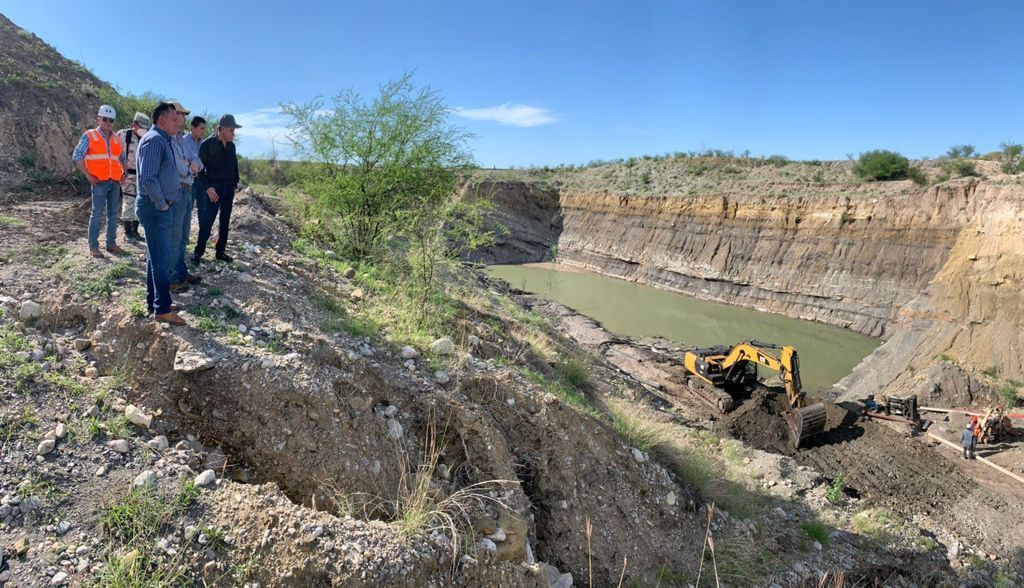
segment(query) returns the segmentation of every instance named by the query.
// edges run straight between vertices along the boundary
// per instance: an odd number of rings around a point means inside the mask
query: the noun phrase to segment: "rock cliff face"
[[[899,193],[856,199],[837,193],[817,197],[746,193],[653,197],[571,189],[558,192],[557,207],[549,189],[538,199],[530,188],[505,182],[477,187],[483,197],[491,196],[511,233],[491,251],[484,252],[485,260],[499,262],[536,261],[555,244],[560,262],[616,277],[654,285],[703,299],[742,305],[765,311],[830,323],[881,338],[899,309],[917,296],[943,265],[965,221],[971,187],[951,186],[909,195]],[[562,217],[561,227],[546,221]]]
[[[943,265],[929,281],[921,295],[897,311],[896,326],[892,337],[848,377],[836,385],[848,398],[880,390],[915,392],[925,398],[940,394],[969,402],[980,396],[992,400],[991,388],[1019,388],[1024,372],[1024,298],[1020,295],[1024,280],[1024,187],[1019,181],[996,181],[973,185],[964,192],[963,224]],[[935,364],[940,360],[945,366],[936,374]]]
[[[536,262],[550,259],[562,228],[563,219],[561,215],[558,190],[530,183],[510,181],[499,181],[476,184],[465,183],[460,188],[460,197],[490,201],[494,207],[491,216],[497,237],[495,245],[475,251],[468,256],[469,260],[492,264],[502,264]]]
[[[873,392],[897,382],[908,365],[946,355],[975,370],[996,366],[1002,377],[1019,379],[1024,368],[1019,353],[1024,341],[1020,327],[1024,306],[1018,292],[1024,272],[1024,238],[1022,234],[1024,187],[1016,176],[998,176],[989,180],[956,180],[917,190],[908,182],[876,183],[869,194],[853,183],[816,186],[768,184],[762,190],[659,196],[568,188],[543,190],[544,199],[534,198],[538,190],[523,184],[478,182],[467,195],[492,198],[511,233],[481,260],[507,263],[535,261],[556,247],[559,262],[615,277],[645,283],[700,298],[829,323],[893,341],[868,360],[860,380]],[[546,221],[560,217],[560,226]]]

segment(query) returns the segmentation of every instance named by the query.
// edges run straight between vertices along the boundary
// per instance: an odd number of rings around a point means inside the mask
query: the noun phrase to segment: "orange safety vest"
[[[84,160],[86,168],[90,173],[101,181],[112,180],[119,182],[124,174],[120,159],[123,149],[123,144],[119,136],[115,131],[110,135],[109,150],[107,141],[98,129],[92,129],[86,132],[89,142]]]

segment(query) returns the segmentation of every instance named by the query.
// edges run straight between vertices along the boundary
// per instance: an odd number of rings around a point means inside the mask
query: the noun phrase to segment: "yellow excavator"
[[[693,350],[685,352],[684,363],[687,372],[698,381],[690,385],[709,386],[715,391],[719,392],[731,385],[744,384],[748,385],[757,383],[757,366],[761,365],[778,372],[784,385],[788,401],[788,410],[782,414],[789,427],[794,448],[800,447],[803,443],[825,431],[826,409],[822,403],[808,405],[802,389],[797,351],[791,346],[784,346],[752,340],[748,340],[731,347],[721,346]]]

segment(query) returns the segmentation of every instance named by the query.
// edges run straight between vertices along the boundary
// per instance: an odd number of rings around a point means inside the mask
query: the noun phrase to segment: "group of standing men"
[[[91,185],[92,207],[88,233],[89,252],[95,258],[105,257],[99,246],[100,223],[106,218],[106,251],[115,254],[127,253],[116,242],[119,211],[126,239],[145,243],[147,248],[147,309],[158,321],[182,326],[186,322],[176,313],[181,308],[172,302],[172,294],[186,291],[202,278],[190,272],[186,260],[186,249],[190,233],[193,207],[198,210],[199,229],[197,243],[191,257],[195,271],[200,266],[216,217],[220,218],[215,254],[216,259],[227,262],[233,261],[226,251],[234,193],[239,180],[237,158],[233,141],[235,129],[240,128],[232,115],[225,115],[220,120],[213,135],[205,139],[206,121],[200,116],[192,117],[190,133],[184,133],[188,110],[175,100],[158,103],[150,116],[136,112],[131,127],[114,133],[115,109],[108,105],[100,106],[96,128],[83,133],[72,157]],[[122,193],[134,199],[125,198],[122,207]],[[145,237],[138,232],[141,223]]]

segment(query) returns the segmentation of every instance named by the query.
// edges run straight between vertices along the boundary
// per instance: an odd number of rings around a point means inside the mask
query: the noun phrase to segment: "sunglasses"
[[[113,123],[115,119],[106,117],[101,117],[101,120],[104,122]]]

